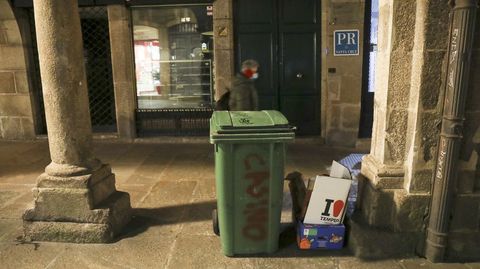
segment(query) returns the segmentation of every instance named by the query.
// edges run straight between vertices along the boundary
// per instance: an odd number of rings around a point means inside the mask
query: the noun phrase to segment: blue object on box
[[[348,168],[353,177],[357,177],[360,173],[361,167],[361,162],[364,155],[366,154],[352,153],[339,161],[339,163],[343,165],[347,168]]]
[[[348,196],[347,203],[347,209],[346,214],[349,218],[352,215],[355,209],[355,205],[357,200],[358,190],[358,176],[360,173],[361,167],[361,163],[362,159],[365,154],[354,153],[347,156],[338,162],[348,168],[352,176],[352,183],[350,191]]]
[[[299,221],[297,225],[297,242],[300,249],[339,249],[343,248],[344,243],[345,231],[345,227],[343,224],[335,225],[321,225],[305,224]]]

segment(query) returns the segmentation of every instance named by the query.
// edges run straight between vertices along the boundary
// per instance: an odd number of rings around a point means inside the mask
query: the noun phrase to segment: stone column
[[[449,26],[449,15],[450,7],[447,0],[430,0],[428,1],[418,1],[417,8],[417,19],[414,42],[410,96],[407,134],[407,153],[405,169],[405,178],[404,187],[410,193],[429,193],[431,189],[431,182],[435,165],[435,158],[437,149],[438,137],[440,132],[441,116],[443,101],[443,89],[442,85],[446,60]]]
[[[133,55],[132,36],[132,26],[130,22],[130,11],[123,5],[108,5],[109,28],[111,48],[112,68],[115,96],[116,113],[118,136],[125,139],[133,139],[136,137],[135,118],[136,101],[134,59]]]
[[[381,1],[380,19],[393,25],[380,22],[380,37],[394,43],[410,42],[412,47],[411,51],[403,56],[392,46],[388,58],[384,53],[377,63],[378,69],[383,75],[377,78],[377,95],[375,115],[375,128],[372,151],[362,164],[362,173],[368,177],[367,184],[362,196],[362,205],[359,222],[366,220],[368,228],[361,231],[363,237],[352,233],[352,241],[360,245],[360,256],[372,258],[372,253],[381,249],[375,257],[397,253],[413,253],[415,247],[418,254],[422,254],[427,218],[435,167],[444,97],[450,7],[447,0],[417,0],[412,11],[397,8],[408,2],[395,5],[395,0]],[[478,178],[478,140],[474,137],[478,133],[479,105],[478,76],[474,75],[478,70],[472,65],[470,79],[470,91],[468,96],[465,125],[459,175],[457,179],[456,194],[448,239],[448,249],[450,257],[470,259],[478,256],[479,250],[478,242],[480,235],[478,210],[480,203],[480,191],[475,182]],[[393,121],[391,116],[405,104],[403,98],[407,99],[406,115]],[[413,27],[406,23],[397,24],[399,16],[413,16],[415,21]],[[403,65],[408,69],[409,75],[392,83],[392,79],[401,75]],[[393,130],[399,130],[393,133],[401,143],[388,142]],[[392,96],[402,97],[397,104],[388,104]],[[479,59],[476,54],[474,49],[472,56],[472,63]],[[393,148],[398,154],[391,154],[390,144],[399,148]],[[361,238],[368,238],[367,243],[359,244]],[[385,127],[392,123],[400,126],[392,128]],[[402,85],[408,85],[408,92],[404,92]],[[397,174],[390,172],[389,167],[397,170]],[[406,28],[406,33],[395,33]],[[409,29],[413,30],[413,36],[409,34]],[[477,26],[480,21],[477,16]]]
[[[415,35],[413,40],[412,65],[410,84],[408,119],[406,134],[406,144],[405,175],[403,183],[404,190],[396,192],[394,199],[396,210],[392,228],[398,232],[423,232],[424,223],[430,200],[431,185],[435,163],[438,139],[440,131],[441,115],[443,103],[443,92],[442,81],[444,77],[444,71],[443,67],[446,61],[449,25],[449,14],[450,8],[446,0],[431,0],[427,1],[417,1],[415,31]]]
[[[218,100],[223,94],[227,88],[231,88],[231,84],[234,73],[234,44],[233,37],[234,33],[233,28],[233,0],[216,0],[214,3],[213,25],[214,29],[214,34],[215,80],[215,99]]]
[[[369,180],[370,185],[365,195],[370,204],[365,203],[365,212],[371,224],[391,227],[398,231],[421,231],[424,214],[428,205],[436,153],[442,105],[442,68],[447,50],[448,28],[448,2],[443,0],[415,1],[405,1],[391,0],[381,2],[379,30],[379,53],[377,62],[374,130],[372,142],[372,152],[362,162],[362,172]],[[389,218],[383,217],[388,213]]]
[[[354,235],[352,241],[357,244],[356,255],[372,258],[377,258],[387,255],[414,254],[415,250],[421,250],[423,242],[425,218],[430,197],[431,170],[434,162],[438,132],[436,124],[440,114],[438,110],[442,104],[440,96],[441,90],[442,65],[445,58],[448,30],[448,6],[446,0],[380,0],[379,47],[377,62],[375,93],[375,114],[371,153],[367,155],[362,164],[362,172],[368,179],[362,195],[361,210],[357,216],[361,217],[359,223],[364,224],[368,227],[358,232],[364,235]]]
[[[403,192],[404,182],[404,167],[406,155],[408,116],[413,43],[415,32],[417,0],[380,0],[379,7],[378,52],[376,65],[375,80],[374,122],[373,127],[371,153],[363,158],[361,173],[368,179],[363,193],[362,204],[362,216],[369,225],[376,227],[386,227],[391,228],[395,217],[395,196]]]
[[[52,0],[34,0],[34,7],[39,57],[50,151],[52,161],[38,179],[34,194],[35,203],[33,209],[29,209],[23,214],[25,238],[36,241],[59,241],[83,243],[97,243],[110,241],[130,219],[130,201],[128,193],[115,191],[115,178],[109,166],[100,162],[92,153],[92,135],[88,102],[88,97],[83,55],[82,40],[77,0],[56,1]]]
[[[375,79],[374,125],[372,135],[372,145],[370,154],[364,158],[362,166],[362,173],[368,177],[375,188],[399,189],[403,187],[403,181],[404,173],[403,168],[406,151],[407,124],[409,101],[410,80],[412,61],[412,54],[415,24],[416,0],[380,0],[379,8],[378,51]]]

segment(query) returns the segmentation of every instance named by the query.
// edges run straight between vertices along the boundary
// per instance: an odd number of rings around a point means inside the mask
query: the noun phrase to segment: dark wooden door
[[[236,67],[238,71],[242,62],[247,59],[256,59],[260,64],[260,77],[255,84],[259,93],[260,109],[274,109],[279,110],[286,115],[292,125],[297,126],[297,133],[303,135],[315,135],[320,133],[320,38],[321,34],[320,19],[320,0],[305,0],[301,1],[289,0],[237,0],[235,4],[236,50]]]

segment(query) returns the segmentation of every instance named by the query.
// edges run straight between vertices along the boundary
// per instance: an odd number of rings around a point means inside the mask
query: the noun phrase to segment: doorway
[[[93,6],[91,7],[80,7],[79,12],[81,24],[85,70],[87,80],[92,131],[98,133],[112,133],[116,132],[116,117],[114,93],[112,70],[110,48],[110,43],[107,8],[102,6]],[[40,73],[39,61],[37,48],[33,8],[29,8],[28,10],[31,33],[32,73],[31,79],[35,103],[35,113],[36,117],[35,122],[37,135],[43,135],[47,134],[44,103]]]
[[[235,62],[236,71],[239,71],[242,61],[249,59],[254,59],[260,63],[260,77],[256,82],[256,86],[259,96],[260,109],[273,109],[281,111],[288,119],[291,125],[296,126],[298,135],[320,135],[320,123],[321,45],[321,2],[317,0],[305,0],[301,1],[289,0],[236,0],[234,9],[236,53]]]
[[[375,69],[377,52],[378,34],[379,3],[379,0],[365,1],[365,26],[364,30],[365,34],[364,45],[365,50],[363,62],[363,73],[361,113],[359,132],[359,138],[371,138],[372,134],[374,111],[374,97],[375,75]]]

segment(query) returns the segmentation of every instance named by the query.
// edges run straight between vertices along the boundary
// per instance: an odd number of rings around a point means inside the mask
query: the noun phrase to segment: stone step
[[[78,222],[60,221],[47,221],[39,219],[29,219],[24,216],[24,223],[25,239],[31,241],[52,241],[61,242],[84,243],[104,243],[111,242],[120,231],[120,229],[130,221],[131,214],[130,199],[129,194],[124,192],[115,192],[96,209],[91,210],[92,214],[103,217],[92,222],[87,218]]]

